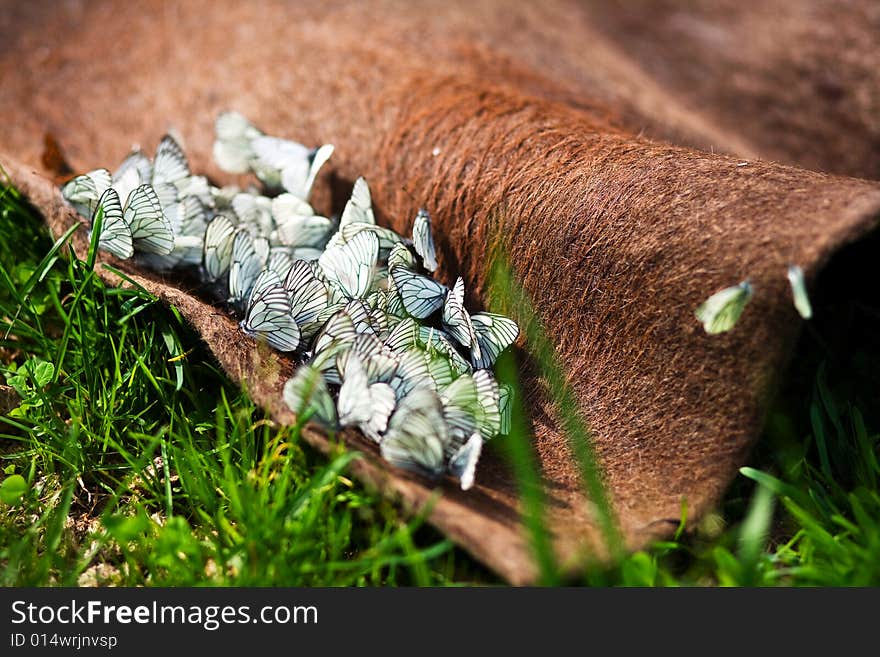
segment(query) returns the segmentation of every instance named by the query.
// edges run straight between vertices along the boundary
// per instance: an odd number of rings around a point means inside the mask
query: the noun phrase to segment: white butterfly
[[[340,351],[336,358],[336,365],[340,376],[344,377],[349,358],[355,357],[360,361],[370,384],[379,382],[390,383],[395,377],[399,364],[399,360],[396,354],[385,349],[381,341],[376,336],[368,334],[359,334],[347,350]]]
[[[262,136],[262,132],[257,129],[239,112],[221,112],[217,118],[215,124],[216,139],[213,146],[213,156],[219,167],[226,172],[240,174],[246,173],[250,170],[251,162],[254,157],[254,153],[251,143],[255,138]]]
[[[484,441],[479,433],[474,433],[470,437],[451,457],[448,462],[447,469],[448,472],[459,479],[461,490],[468,490],[473,486],[475,479],[476,466],[480,457]]]
[[[443,304],[448,292],[448,288],[435,280],[415,273],[403,267],[395,267],[390,271],[395,290],[400,297],[401,302],[407,313],[416,318],[423,319],[437,311]]]
[[[475,333],[479,351],[474,350],[471,355],[471,363],[475,369],[484,369],[492,367],[501,353],[515,342],[519,334],[519,327],[514,321],[503,315],[483,312],[474,314],[470,317]]]
[[[143,257],[141,262],[157,270],[169,270],[179,265],[197,265],[201,263],[204,245],[204,237],[207,226],[207,212],[199,199],[194,197],[187,197],[169,207],[165,207],[165,213],[169,220],[174,234],[174,247],[171,253],[167,255],[148,254]]]
[[[696,318],[702,323],[705,331],[710,334],[716,334],[728,331],[733,328],[740,317],[746,305],[753,295],[753,290],[748,279],[735,286],[726,288],[714,294],[698,307],[695,313]]]
[[[440,394],[440,398],[443,405],[444,422],[448,425],[453,440],[446,450],[455,449],[474,432],[479,429],[482,411],[478,397],[476,384],[472,376],[467,373],[453,380]]]
[[[471,350],[472,358],[479,359],[481,355],[480,347],[471,318],[464,306],[464,283],[462,278],[458,277],[452,291],[447,295],[443,306],[442,317],[442,322],[445,329],[458,343]]]
[[[111,185],[111,176],[109,171],[105,169],[96,169],[85,174],[79,175],[67,182],[62,188],[62,195],[74,208],[82,216],[91,219],[102,195]]]
[[[121,180],[128,179],[135,181],[131,189],[140,184],[152,181],[153,173],[153,166],[150,160],[139,148],[135,147],[123,161],[120,166],[114,173],[112,177],[113,182],[115,183]]]
[[[275,228],[272,212],[272,203],[268,198],[256,194],[244,193],[239,193],[232,200],[232,208],[239,220],[239,224],[247,228],[255,235],[268,237]]]
[[[365,297],[371,288],[377,263],[379,246],[377,237],[373,233],[365,232],[357,235],[350,241],[343,245],[329,248],[322,254],[318,261],[329,283],[334,286],[349,299]]]
[[[159,142],[153,162],[151,182],[154,186],[166,183],[173,184],[191,175],[187,159],[179,145],[171,135],[166,134]]]
[[[369,187],[366,181],[362,176],[355,181],[351,195],[345,206],[340,219],[340,230],[345,226],[354,223],[376,224],[374,213],[372,207],[371,195]]]
[[[251,168],[260,180],[270,188],[281,187],[304,200],[308,200],[312,186],[319,170],[332,154],[333,146],[328,144],[312,150],[297,142],[270,136],[259,136],[252,140],[250,144],[254,154],[250,164]]]
[[[396,406],[396,396],[394,390],[385,382],[370,383],[365,369],[358,355],[352,354],[347,358],[344,370],[337,365],[342,377],[342,384],[339,390],[338,401],[338,417],[341,426],[359,426],[366,435],[378,443],[381,438],[381,434],[387,429],[389,417]]]
[[[449,435],[443,416],[442,405],[438,396],[431,388],[420,386],[415,388],[401,400],[389,421],[387,431],[380,444],[380,451],[384,459],[396,466],[415,471],[423,470],[435,475],[441,474],[445,469],[444,448],[449,441]]]
[[[482,369],[474,371],[473,378],[477,393],[477,397],[481,412],[478,416],[478,429],[484,439],[488,440],[496,436],[500,433],[502,421],[500,407],[500,388],[490,370]]]
[[[290,193],[284,193],[273,199],[271,209],[275,224],[274,239],[282,244],[292,247],[309,247],[323,249],[329,238],[333,228],[332,222],[327,218],[316,214],[309,204]]]
[[[362,232],[370,232],[376,235],[379,241],[379,254],[381,258],[387,258],[395,245],[402,243],[402,239],[397,233],[390,229],[378,225],[360,222],[354,222],[341,225],[338,231],[332,236],[328,242],[328,246],[339,246],[348,242]]]
[[[300,330],[292,317],[289,296],[276,272],[265,269],[258,277],[253,286],[244,319],[240,323],[240,327],[245,334],[260,339],[265,339],[269,345],[280,351],[286,352],[295,351],[300,344]]]
[[[415,259],[408,247],[402,242],[397,242],[392,248],[387,259],[387,264],[389,271],[396,267],[403,267],[410,270],[414,270],[416,264]]]
[[[127,199],[136,188],[144,184],[152,184],[152,162],[136,147],[126,158],[112,176],[112,185],[122,200]]]
[[[207,277],[211,280],[217,280],[227,272],[231,264],[233,244],[236,231],[236,226],[227,214],[218,214],[208,225],[205,233],[204,242],[203,264]]]
[[[428,353],[434,355],[439,355],[447,359],[455,372],[459,374],[469,373],[473,369],[469,362],[463,358],[444,332],[429,326],[419,326],[419,339]]]
[[[353,321],[345,310],[339,310],[327,321],[314,338],[311,363],[323,373],[331,383],[340,383],[340,378],[336,366],[336,355],[342,351],[349,349],[357,337]]]
[[[210,184],[205,176],[200,176],[192,175],[175,181],[174,185],[177,189],[179,199],[197,198],[204,206],[214,208],[214,196],[212,193]]]
[[[431,221],[430,216],[425,209],[420,209],[417,214],[413,224],[413,245],[417,253],[421,256],[424,267],[429,271],[435,271],[437,267],[435,244],[433,239]]]
[[[124,218],[121,204],[117,192],[108,187],[103,193],[98,201],[97,206],[91,220],[94,227],[98,211],[102,214],[100,231],[98,239],[98,247],[122,259],[130,258],[133,254],[133,245],[131,231]]]
[[[318,319],[321,312],[326,309],[329,303],[329,297],[327,289],[323,282],[316,278],[312,269],[305,260],[296,260],[289,269],[285,277],[284,286],[290,296],[291,312],[304,337],[311,338],[320,328],[322,324]]]
[[[812,316],[812,308],[805,284],[803,270],[798,265],[791,265],[788,269],[787,274],[791,287],[795,307],[803,319],[810,319]]]
[[[237,308],[242,309],[248,299],[258,277],[265,267],[269,249],[268,241],[263,238],[254,238],[246,230],[238,228],[233,239],[232,256],[229,272],[228,283],[229,296],[227,301]]]
[[[392,351],[402,353],[419,346],[419,328],[414,319],[408,317],[400,321],[390,333],[385,340],[385,346]]]
[[[165,255],[170,254],[174,247],[174,233],[170,222],[164,212],[152,186],[145,184],[134,189],[129,196],[123,209],[124,218],[130,229],[135,250],[150,253]]]
[[[243,192],[237,185],[228,185],[221,188],[210,186],[209,191],[213,202],[208,206],[215,208],[217,211],[232,210],[232,201],[236,195]]]
[[[334,146],[330,144],[325,144],[310,151],[308,156],[306,168],[299,164],[283,168],[281,172],[281,184],[284,189],[293,194],[307,200],[310,196],[316,178],[320,170],[333,154]]]
[[[282,246],[271,246],[269,250],[269,255],[267,261],[266,268],[271,269],[277,273],[283,278],[287,276],[288,272],[295,262],[293,255],[293,250],[288,247]]]
[[[283,389],[283,400],[290,409],[299,416],[307,416],[312,420],[316,421],[328,428],[335,429],[337,425],[337,417],[335,405],[320,371],[310,366],[300,366],[292,378],[287,381]]]
[[[389,383],[395,391],[397,398],[401,399],[416,387],[425,385],[430,379],[428,368],[428,361],[425,357],[425,353],[418,349],[411,349],[398,356],[396,367]]]

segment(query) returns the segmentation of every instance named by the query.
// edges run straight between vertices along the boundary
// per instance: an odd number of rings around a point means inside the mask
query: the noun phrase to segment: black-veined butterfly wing
[[[203,264],[207,277],[211,280],[217,280],[227,272],[231,264],[233,244],[236,231],[236,227],[231,218],[224,214],[219,214],[208,224],[205,234],[204,243]]]
[[[107,187],[100,198],[92,218],[93,223],[97,212],[102,212],[101,230],[98,241],[98,247],[122,259],[130,258],[133,254],[133,245],[131,231],[124,219],[122,207],[118,195],[114,189]]]
[[[434,280],[411,271],[403,267],[396,267],[391,270],[391,276],[393,280],[395,289],[407,313],[416,318],[423,319],[437,311],[443,304],[448,292],[448,288],[440,283]]]
[[[153,163],[152,182],[155,186],[164,183],[174,183],[191,175],[187,159],[180,146],[171,135],[164,135],[157,147]]]
[[[279,276],[273,270],[264,270],[258,277],[253,286],[244,319],[239,324],[244,333],[252,337],[265,340],[272,347],[284,352],[294,351],[299,347],[301,334],[291,314],[289,297]]]
[[[492,367],[500,354],[507,348],[514,343],[519,334],[519,328],[513,320],[505,316],[492,313],[475,313],[471,318],[478,343],[480,347],[479,356],[472,354],[471,361],[474,369],[484,369]]]
[[[174,247],[174,233],[170,222],[165,214],[153,188],[145,183],[132,191],[123,209],[124,218],[130,228],[135,250],[151,253],[166,255],[171,253]]]

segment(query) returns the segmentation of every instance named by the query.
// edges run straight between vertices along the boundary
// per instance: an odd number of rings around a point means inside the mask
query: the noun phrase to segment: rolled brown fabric
[[[368,177],[379,219],[405,232],[419,204],[431,209],[438,238],[441,279],[463,274],[474,302],[486,298],[488,253],[500,238],[519,281],[533,299],[588,424],[628,548],[636,548],[676,527],[683,498],[695,519],[719,499],[760,431],[765,409],[802,323],[792,306],[786,266],[800,264],[811,283],[836,250],[873,229],[880,211],[880,184],[750,159],[763,153],[803,162],[803,150],[748,130],[738,133],[717,121],[724,107],[702,113],[684,105],[677,90],[618,53],[623,21],[610,9],[551,3],[536,7],[497,2],[445,4],[367,3],[352,6],[154,2],[132,7],[104,4],[16,3],[0,20],[1,61],[1,163],[58,235],[74,219],[42,167],[47,132],[76,171],[118,163],[135,140],[150,148],[171,125],[183,136],[195,170],[225,179],[209,161],[214,115],[225,108],[241,110],[266,131],[311,144],[330,141],[338,150],[316,196],[320,210],[338,210],[356,175]],[[515,480],[491,453],[481,461],[475,489],[464,493],[447,484],[430,517],[436,526],[513,583],[533,582],[537,571],[522,528]],[[602,548],[567,441],[533,371],[526,367],[528,400],[548,502],[547,519],[559,557],[572,569]],[[163,277],[115,263],[191,321],[233,380],[247,382],[249,393],[281,423],[294,419],[281,402],[280,389],[292,365],[279,355],[256,349],[231,323]],[[369,455],[354,465],[355,474],[416,509],[430,499],[433,483],[384,464],[369,444],[350,432],[344,437]],[[756,293],[734,331],[709,337],[693,316],[695,307],[712,292],[748,278]],[[864,153],[846,164],[845,171],[870,172],[873,154]],[[837,147],[814,150],[815,162],[832,163]],[[306,440],[325,450],[329,443],[317,430],[307,429]],[[846,144],[852,135],[825,125],[828,137]],[[720,149],[737,157],[694,150],[691,145]],[[780,86],[775,107],[786,107],[785,86]],[[74,246],[86,248],[82,230]]]

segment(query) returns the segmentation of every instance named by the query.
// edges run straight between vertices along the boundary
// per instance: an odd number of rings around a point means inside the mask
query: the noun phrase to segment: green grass
[[[498,583],[496,578],[420,520],[405,520],[394,507],[351,480],[345,472],[356,455],[341,448],[330,458],[313,453],[300,439],[297,427],[278,427],[221,373],[182,318],[143,291],[108,287],[94,274],[92,260],[78,261],[61,241],[53,245],[37,216],[8,188],[0,199],[0,369],[21,397],[21,405],[0,419],[0,585],[74,585],[81,583],[132,585],[448,585]],[[545,582],[599,585],[854,585],[880,584],[880,509],[878,449],[875,366],[879,350],[853,353],[862,368],[854,379],[850,360],[828,362],[827,345],[806,341],[768,426],[767,435],[718,510],[704,518],[697,530],[620,559],[613,567],[593,570],[577,581],[564,580],[554,563],[542,525],[542,502],[526,427],[520,424],[506,449],[526,497],[527,523]],[[589,446],[578,454],[587,490],[601,500],[601,482]],[[537,328],[527,332],[546,373],[558,367]],[[587,430],[560,386],[556,393],[569,426],[584,434]],[[508,358],[501,363],[501,378],[515,377],[515,364]],[[613,516],[605,514],[606,535],[616,541]]]

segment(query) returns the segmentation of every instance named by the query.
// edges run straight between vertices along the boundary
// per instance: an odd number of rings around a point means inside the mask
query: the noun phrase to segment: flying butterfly
[[[812,306],[807,292],[802,268],[796,265],[792,265],[788,267],[787,275],[792,291],[794,305],[801,317],[809,320],[812,316]]]
[[[695,316],[703,325],[704,330],[709,334],[716,334],[728,331],[733,328],[739,319],[746,305],[753,295],[753,290],[750,281],[746,280],[737,285],[726,288],[712,295],[696,309]]]

